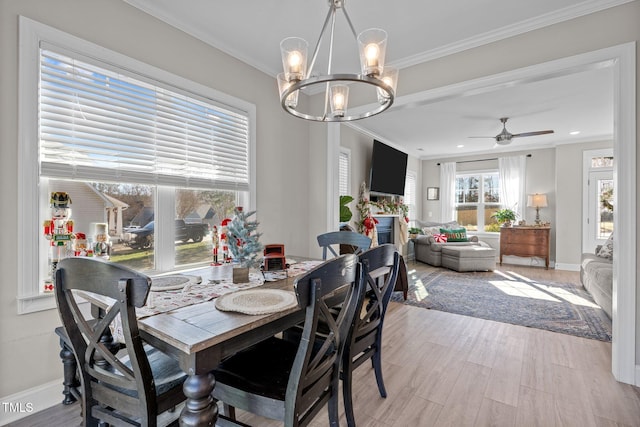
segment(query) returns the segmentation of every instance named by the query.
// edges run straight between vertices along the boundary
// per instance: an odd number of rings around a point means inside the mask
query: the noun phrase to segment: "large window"
[[[211,229],[232,213],[234,205],[250,208],[254,202],[255,106],[25,19],[21,19],[21,74],[25,74],[21,88],[21,186],[22,254],[31,253],[39,256],[22,256],[20,294],[23,300],[20,312],[40,309],[33,298],[45,291],[56,261],[77,252],[92,254],[148,272],[163,271],[211,260]],[[70,201],[66,212],[54,211],[51,193],[66,193]]]
[[[457,217],[457,222],[466,228],[471,231],[499,231],[498,225],[491,216],[500,208],[499,189],[499,180],[497,171],[491,171],[489,172],[482,172],[459,174],[456,175],[455,193],[455,204]]]

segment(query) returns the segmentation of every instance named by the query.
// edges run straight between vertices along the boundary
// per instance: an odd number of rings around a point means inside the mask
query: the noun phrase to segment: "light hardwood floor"
[[[611,374],[611,345],[604,342],[414,307],[391,302],[385,322],[383,355],[384,375],[388,396],[385,400],[379,396],[372,369],[365,363],[354,374],[354,405],[357,424],[366,427],[415,426],[640,426],[640,389],[616,381]],[[79,406],[75,404],[67,408],[55,407],[12,425],[17,426],[79,426]],[[535,279],[578,282],[578,273],[503,265],[500,269],[512,271]],[[282,424],[242,413],[240,420],[256,426],[277,426]],[[324,410],[313,420],[312,427],[320,427],[329,424]],[[411,276],[413,270],[424,271],[425,265],[409,263],[408,268]],[[341,425],[347,424],[341,412]]]

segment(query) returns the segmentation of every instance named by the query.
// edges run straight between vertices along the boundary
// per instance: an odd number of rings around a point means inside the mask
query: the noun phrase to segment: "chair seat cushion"
[[[157,395],[161,395],[176,387],[181,385],[186,379],[187,375],[181,369],[176,361],[161,351],[149,345],[145,345],[144,347],[154,379]],[[112,387],[129,396],[137,396],[137,390],[122,389],[118,387]],[[129,367],[131,367],[131,363],[128,358],[122,362]]]
[[[284,401],[289,377],[298,348],[298,343],[272,337],[236,354],[222,362],[213,372],[216,382],[251,393],[278,400]]]

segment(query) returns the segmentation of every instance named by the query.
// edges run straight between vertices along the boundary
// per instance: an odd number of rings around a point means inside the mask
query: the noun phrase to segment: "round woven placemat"
[[[218,310],[225,311],[232,311],[252,315],[267,314],[285,310],[297,306],[297,302],[294,292],[275,289],[248,289],[220,296],[215,301],[215,305]]]

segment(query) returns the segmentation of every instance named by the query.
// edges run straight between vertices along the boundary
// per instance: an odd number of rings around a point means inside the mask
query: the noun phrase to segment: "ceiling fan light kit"
[[[507,116],[500,119],[503,127],[502,131],[497,135],[492,137],[486,137],[482,136],[480,137],[474,136],[469,138],[491,138],[496,140],[496,144],[501,145],[509,145],[512,139],[518,137],[525,137],[541,135],[554,133],[554,130],[547,130],[528,132],[521,133],[515,134],[510,133],[506,128]]]
[[[309,120],[325,122],[339,122],[357,120],[372,116],[389,108],[394,100],[398,77],[398,69],[384,65],[387,40],[387,33],[380,29],[368,29],[357,35],[345,8],[345,0],[329,0],[329,11],[325,19],[320,35],[313,52],[309,66],[307,66],[308,44],[304,39],[297,37],[284,38],[280,46],[284,71],[277,76],[281,105],[285,111],[297,117]],[[332,65],[336,17],[338,10],[342,11],[358,47],[361,67],[360,74],[332,74]],[[355,114],[348,111],[349,84],[363,85],[373,91],[377,103],[369,110]],[[324,86],[325,99],[322,112],[316,113],[299,110],[298,100],[300,90],[319,85]],[[314,73],[314,67],[323,39],[329,34],[327,75]]]

